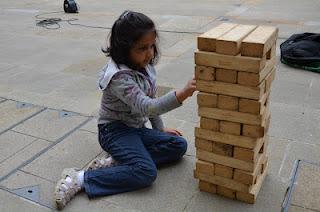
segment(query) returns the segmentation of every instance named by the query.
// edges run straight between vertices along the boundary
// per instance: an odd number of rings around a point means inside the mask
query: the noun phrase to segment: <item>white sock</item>
[[[80,186],[82,189],[84,186],[84,171],[82,170],[78,172],[77,177],[77,182]]]

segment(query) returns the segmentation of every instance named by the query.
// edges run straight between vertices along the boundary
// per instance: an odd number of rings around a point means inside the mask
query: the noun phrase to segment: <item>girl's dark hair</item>
[[[104,47],[102,50],[106,55],[114,60],[116,64],[123,64],[135,70],[135,65],[131,61],[129,57],[129,52],[135,43],[142,37],[149,32],[154,32],[158,41],[158,36],[154,23],[150,18],[145,15],[141,13],[130,11],[124,11],[120,16],[114,23],[110,34],[109,45],[106,50]],[[157,44],[154,48],[154,56],[150,63],[151,65],[156,64],[159,58],[159,53]]]

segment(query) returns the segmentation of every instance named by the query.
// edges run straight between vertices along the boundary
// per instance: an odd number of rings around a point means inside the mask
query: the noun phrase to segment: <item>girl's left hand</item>
[[[164,128],[163,131],[164,132],[168,133],[173,135],[182,136],[182,133],[177,130],[169,128]]]

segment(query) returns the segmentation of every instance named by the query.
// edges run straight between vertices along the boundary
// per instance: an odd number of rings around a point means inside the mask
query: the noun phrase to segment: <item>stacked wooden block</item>
[[[195,129],[197,163],[194,174],[199,181],[199,190],[218,194],[250,203],[254,203],[267,172],[267,157],[266,152],[268,141],[267,132],[270,121],[269,105],[270,87],[275,75],[275,66],[276,62],[275,53],[278,29],[270,26],[258,26],[224,23],[198,37],[198,49],[195,53],[195,73],[197,90],[200,91],[197,96],[198,108],[200,118],[200,126]]]

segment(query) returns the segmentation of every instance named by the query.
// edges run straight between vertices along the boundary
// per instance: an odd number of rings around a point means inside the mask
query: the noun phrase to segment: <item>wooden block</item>
[[[217,101],[218,95],[209,93],[199,92],[197,95],[197,102],[199,106],[210,107],[217,107]]]
[[[216,154],[232,157],[233,153],[233,146],[228,144],[219,143],[219,142],[212,141],[213,145],[212,148],[212,152]]]
[[[215,170],[214,175],[226,178],[232,179],[233,177],[233,168],[231,167],[226,166],[218,164],[215,164]]]
[[[232,199],[235,199],[236,195],[235,197],[236,192],[234,190],[220,186],[217,186],[217,194],[218,194],[225,197]]]
[[[213,145],[212,141],[207,140],[199,138],[196,138],[195,140],[195,144],[196,148],[211,152],[212,152]]]
[[[241,160],[234,158],[229,157],[216,154],[199,149],[198,150],[197,148],[196,153],[197,158],[208,162],[216,163],[234,168],[237,168],[243,170],[252,172],[254,170],[256,163],[255,161],[250,162]]]
[[[257,115],[246,113],[238,112],[236,111],[224,110],[216,108],[212,108],[200,107],[198,110],[199,116],[221,120],[229,121],[234,122],[247,124],[256,125],[260,126],[263,122],[264,120],[265,114],[261,115]]]
[[[256,57],[262,58],[271,48],[276,41],[278,34],[278,29],[274,27],[270,26],[258,26],[257,28],[244,39],[243,40],[241,46],[241,55],[245,56]]]
[[[242,98],[240,98],[239,101],[239,111],[241,112],[255,114],[261,114],[261,112],[263,105],[261,102],[261,101],[254,100]]]
[[[209,130],[198,128],[196,126],[195,131],[195,137],[198,138],[214,141],[235,146],[242,147],[250,149],[254,149],[254,148],[259,140],[262,140],[262,138],[256,139],[258,138],[252,138],[244,136],[240,136],[222,133],[220,132],[216,132]]]
[[[236,55],[240,53],[242,40],[251,32],[257,27],[253,25],[238,25],[225,34],[219,37],[216,41],[216,52],[221,54],[232,55]]]
[[[211,52],[209,51],[215,52],[216,50],[216,39],[229,31],[236,26],[237,26],[237,24],[227,23],[223,23],[205,33],[198,36],[197,41],[199,51],[200,50],[207,51]]]
[[[227,134],[240,135],[241,131],[241,125],[242,124],[233,122],[225,121],[220,121],[220,132],[227,133]]]
[[[265,84],[264,80],[258,87],[251,87],[235,84],[226,83],[222,82],[214,81],[209,81],[199,80],[197,81],[196,82],[196,87],[198,91],[225,95],[239,97],[257,100],[261,99],[261,98],[265,92]]]
[[[218,95],[217,107],[221,109],[232,110],[238,111],[239,99],[238,97],[229,96],[223,95]]]
[[[270,95],[270,91],[266,93],[265,93],[260,100],[254,100],[242,98],[239,99],[239,112],[249,113],[254,114],[262,114],[265,110],[265,104],[268,99],[269,95]]]
[[[275,67],[268,75],[265,80],[266,81],[265,84],[265,91],[269,91],[271,89],[271,85],[273,81],[275,78]]]
[[[266,64],[262,71],[258,73],[242,72],[238,72],[237,80],[238,84],[244,85],[247,86],[257,86],[261,83],[263,79],[265,79],[268,74],[272,71],[276,63],[276,57],[274,57],[272,58],[266,62]]]
[[[267,158],[266,154],[259,154],[257,161],[257,165],[254,170],[253,172],[249,172],[238,169],[234,169],[234,173],[233,178],[234,180],[245,184],[251,185],[255,184],[256,180],[257,177],[262,173],[263,165],[264,164],[266,163],[267,159]]]
[[[261,188],[263,182],[267,173],[267,171],[264,172],[264,173],[260,175],[257,179],[257,181],[255,185],[251,187],[250,192],[248,193],[237,191],[236,193],[236,197],[238,200],[253,204],[256,200],[258,194]]]
[[[213,163],[209,163],[204,161],[198,160],[197,159],[196,166],[196,172],[199,173],[208,175],[212,175],[213,176],[215,172],[215,168]]]
[[[194,171],[194,177],[200,180],[214,184],[218,186],[222,186],[233,190],[238,191],[246,192],[248,193],[251,189],[251,185],[246,185],[238,182],[231,179],[226,178],[214,175],[214,176],[207,175]]]
[[[198,80],[200,79],[205,80],[211,81],[215,80],[215,69],[213,67],[199,66],[195,66],[195,79]]]
[[[237,71],[235,70],[225,69],[217,68],[216,71],[216,80],[218,81],[230,83],[237,83]]]
[[[211,183],[206,182],[201,180],[199,180],[199,187],[200,191],[208,192],[211,193],[215,194],[217,190],[217,186]]]
[[[266,121],[265,122],[266,125],[264,126],[251,125],[243,124],[242,133],[243,136],[253,137],[256,138],[263,137],[266,133],[269,126],[271,116],[268,116]]]
[[[201,128],[210,130],[215,131],[219,131],[219,120],[213,119],[202,117],[200,119],[200,126]]]
[[[195,62],[197,65],[210,66],[217,68],[231,69],[233,70],[250,72],[254,73],[258,73],[264,68],[266,61],[266,57],[262,58],[247,57],[238,55],[237,56],[223,55],[211,52],[197,51],[195,53]]]
[[[276,57],[276,41],[275,43],[272,47],[267,53],[266,59],[269,60],[275,57]]]
[[[250,149],[239,147],[234,147],[233,157],[237,159],[250,162],[258,160],[257,159],[257,157],[264,143],[265,139],[266,138],[259,140],[254,148],[255,149]]]

